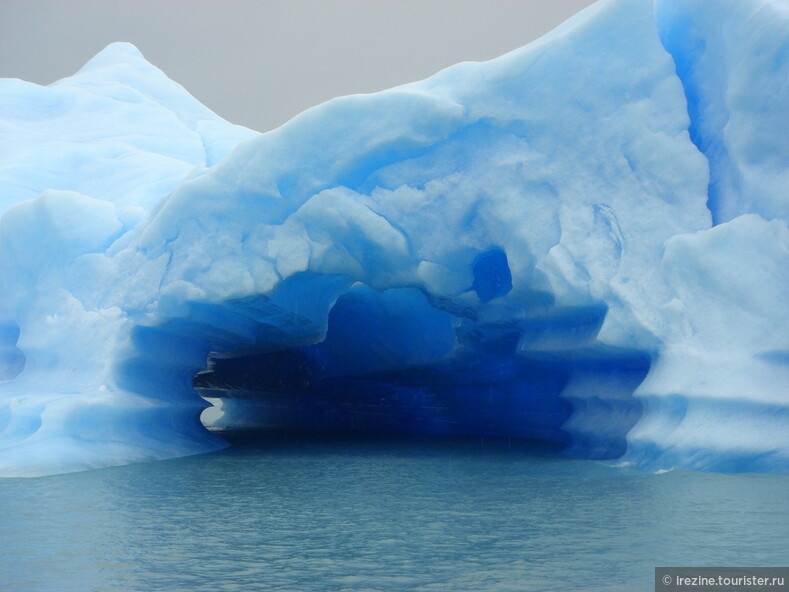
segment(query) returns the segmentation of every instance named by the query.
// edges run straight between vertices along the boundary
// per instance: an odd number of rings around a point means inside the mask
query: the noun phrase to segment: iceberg
[[[780,0],[720,0],[714,10],[702,0],[602,0],[530,45],[488,62],[457,64],[423,81],[368,95],[340,96],[263,135],[228,123],[205,108],[125,42],[110,45],[73,76],[45,87],[6,78],[0,85],[0,476],[37,476],[201,453],[223,447],[221,428],[340,430],[525,438],[551,443],[570,456],[627,461],[646,470],[789,471],[789,102],[789,12]]]

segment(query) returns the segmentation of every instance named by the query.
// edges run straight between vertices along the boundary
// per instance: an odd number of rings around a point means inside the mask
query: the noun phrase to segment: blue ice
[[[789,98],[787,94],[789,17],[779,0],[721,0],[712,14],[701,0],[602,0],[538,41],[489,62],[456,64],[426,80],[370,95],[343,96],[309,110],[265,135],[228,123],[209,111],[126,43],[111,44],[73,76],[44,87],[14,79],[0,83],[0,476],[34,476],[193,454],[225,446],[200,420],[209,399],[219,403],[202,417],[210,427],[514,437],[547,441],[571,456],[620,460],[648,469],[789,472]]]

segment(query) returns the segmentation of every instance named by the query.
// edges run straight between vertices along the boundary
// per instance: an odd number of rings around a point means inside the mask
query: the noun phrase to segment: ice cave
[[[723,472],[788,472],[789,458],[789,12],[783,0],[705,2],[700,0],[602,0],[534,43],[487,62],[457,64],[425,80],[373,94],[338,97],[263,135],[223,121],[126,43],[112,43],[74,75],[44,87],[12,78],[0,81],[0,477],[45,475],[195,454],[223,448],[222,429],[340,431],[530,439],[545,442],[574,457],[612,459],[654,472],[674,467]]]

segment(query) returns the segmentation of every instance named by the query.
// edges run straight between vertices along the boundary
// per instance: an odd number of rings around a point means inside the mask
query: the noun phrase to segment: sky
[[[589,0],[0,0],[0,77],[15,77],[45,85],[76,72],[85,62],[114,40],[133,42],[149,60],[223,118],[260,131],[271,130],[306,109],[340,95],[376,91],[428,77],[439,70],[461,61],[491,59],[536,39],[593,2]]]

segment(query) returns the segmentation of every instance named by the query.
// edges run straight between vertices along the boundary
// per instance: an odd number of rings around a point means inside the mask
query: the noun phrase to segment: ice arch
[[[275,131],[260,135],[220,120],[125,44],[112,44],[74,76],[44,88],[18,81],[1,81],[3,166],[0,170],[0,361],[0,473],[7,476],[45,474],[202,452],[222,445],[197,419],[204,404],[192,386],[222,395],[225,423],[527,436],[560,444],[569,455],[624,459],[649,469],[786,470],[789,466],[787,370],[789,235],[785,213],[786,137],[775,132],[787,117],[784,88],[772,83],[786,77],[787,17],[776,2],[729,3],[710,20],[703,2],[610,0],[598,3],[541,40],[490,62],[459,64],[427,80],[373,95],[338,98],[306,112]],[[759,31],[758,37],[729,35],[729,17]],[[699,54],[698,35],[711,51]]]
[[[196,383],[204,396],[224,399],[222,425],[279,429],[334,431],[359,430],[381,433],[515,437],[540,440],[571,447],[573,454],[601,458],[613,458],[625,453],[625,437],[640,415],[640,403],[631,395],[648,370],[651,358],[640,352],[606,348],[593,340],[605,312],[598,307],[566,309],[552,308],[524,323],[484,323],[473,310],[454,308],[412,288],[392,289],[379,293],[357,283],[339,297],[328,313],[325,337],[315,344],[302,318],[289,338],[270,341],[268,326],[251,331],[260,345],[214,354],[209,371],[199,374]]]

